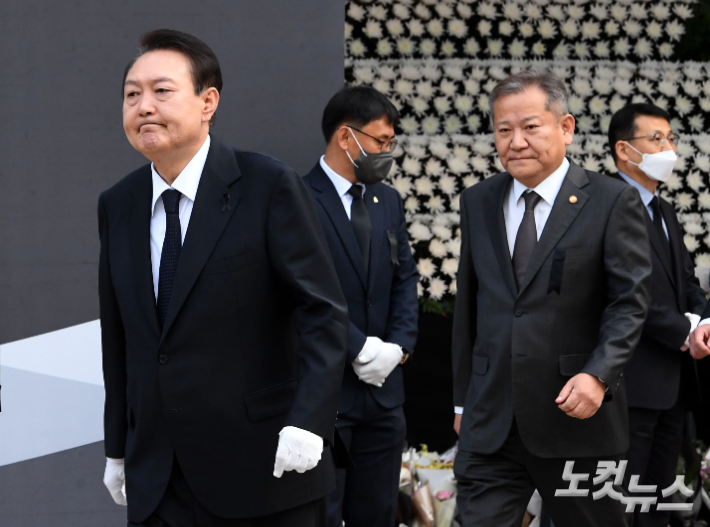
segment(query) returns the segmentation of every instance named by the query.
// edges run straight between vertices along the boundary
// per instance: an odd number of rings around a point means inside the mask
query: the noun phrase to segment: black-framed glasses
[[[672,147],[676,147],[680,139],[678,135],[672,133],[667,136],[660,132],[655,132],[657,133],[634,137],[625,140],[628,141],[636,139],[647,138],[652,138],[654,143],[660,148],[662,148],[667,140]]]
[[[344,125],[351,129],[357,131],[362,134],[366,136],[371,138],[377,142],[380,147],[380,151],[390,152],[394,150],[398,143],[397,139],[392,139],[388,141],[384,141],[378,138],[366,133],[359,129],[350,125]]]

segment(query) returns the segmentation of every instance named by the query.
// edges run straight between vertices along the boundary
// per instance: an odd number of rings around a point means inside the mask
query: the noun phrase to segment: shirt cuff
[[[707,319],[704,319],[699,322],[697,327],[699,327],[705,325],[710,324],[710,318],[705,318]]]
[[[455,414],[459,414],[459,415],[463,414],[463,407],[457,406],[454,407]]]

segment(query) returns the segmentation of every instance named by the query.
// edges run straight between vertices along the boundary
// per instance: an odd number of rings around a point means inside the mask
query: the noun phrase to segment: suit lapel
[[[375,186],[371,186],[366,189],[365,198],[366,207],[369,213],[372,225],[372,234],[370,246],[368,281],[368,292],[373,287],[376,267],[380,259],[384,242],[386,238],[384,226],[383,208],[376,193]]]
[[[519,295],[524,291],[549,255],[572,224],[588,201],[589,197],[582,189],[589,182],[584,170],[570,161],[570,166],[567,174],[564,179],[540,238],[533,252],[525,276],[519,290]],[[572,196],[576,197],[575,204],[569,200]]]
[[[337,193],[334,186],[319,164],[311,171],[311,185],[318,192],[317,199],[328,215],[339,237],[364,288],[367,289],[367,274],[361,253],[351,224],[340,197]],[[370,193],[368,188],[365,197]],[[374,261],[371,253],[371,262]]]
[[[241,175],[234,151],[213,138],[200,181],[183,246],[181,250],[161,342],[165,337],[187,297],[240,201],[242,189],[238,181]]]
[[[666,271],[671,273],[671,279],[675,286],[677,301],[680,302],[680,297],[681,293],[680,288],[684,281],[682,276],[683,270],[683,262],[681,248],[681,244],[684,243],[678,232],[675,228],[671,218],[676,215],[673,207],[663,199],[659,199],[660,205],[664,218],[669,238],[668,242],[665,240],[659,240],[659,242],[665,242],[670,244],[672,262],[668,262],[669,267]]]
[[[503,278],[514,297],[517,293],[517,290],[509,247],[508,248],[507,234],[503,209],[507,191],[513,181],[512,177],[508,175],[499,180],[496,184],[491,186],[491,190],[493,194],[492,198],[485,201],[486,212],[485,217],[491,219],[490,228],[491,241],[503,275]]]
[[[128,220],[129,224],[129,242],[133,265],[133,271],[137,292],[136,292],[140,308],[144,311],[146,318],[156,334],[160,333],[157,314],[153,280],[150,247],[150,233],[152,194],[152,185],[151,172],[149,166],[145,172],[139,180],[139,185],[130,192],[133,200]]]

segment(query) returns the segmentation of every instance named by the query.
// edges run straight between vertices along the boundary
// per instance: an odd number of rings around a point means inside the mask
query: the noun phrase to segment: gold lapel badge
[[[571,197],[570,195],[569,201],[570,203],[575,204],[577,201],[577,197],[573,195]]]
[[[379,202],[377,197],[375,196],[373,196],[373,201],[374,203],[378,203]]]

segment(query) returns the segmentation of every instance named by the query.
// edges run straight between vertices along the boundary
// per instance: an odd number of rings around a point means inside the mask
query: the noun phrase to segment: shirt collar
[[[636,188],[640,194],[642,201],[646,207],[648,207],[655,194],[651,192],[638,182],[631,178],[631,177],[620,171],[619,170],[619,175],[628,183],[632,186]]]
[[[551,174],[536,187],[534,189],[537,194],[547,203],[552,207],[566,175],[569,169],[570,164],[566,157],[565,157],[560,167]],[[525,191],[530,189],[518,181],[514,179],[513,190],[513,194],[516,204]]]
[[[211,140],[209,133],[206,139],[202,146],[175,180],[171,186],[158,174],[153,164],[151,162],[152,184],[153,188],[152,207],[152,214],[154,214],[156,202],[161,196],[164,191],[172,188],[179,191],[182,195],[194,202],[201,177],[209,150]]]
[[[349,190],[353,185],[351,182],[341,176],[328,166],[323,155],[320,159],[320,165],[335,187],[336,191],[341,198],[347,194]],[[357,183],[362,189],[363,196],[365,193],[366,189],[365,185],[361,183]]]

